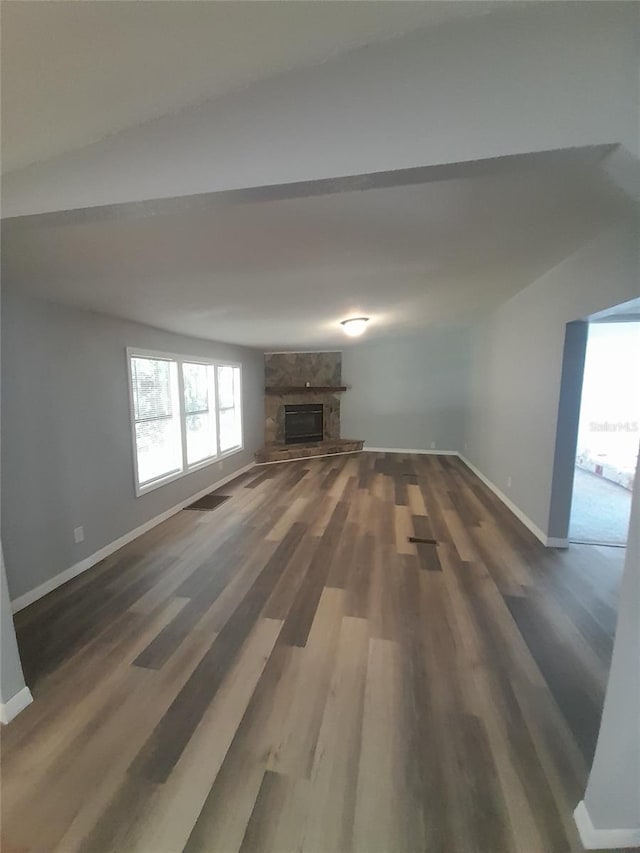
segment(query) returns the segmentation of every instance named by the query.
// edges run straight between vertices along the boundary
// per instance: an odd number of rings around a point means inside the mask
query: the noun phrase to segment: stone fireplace
[[[314,404],[323,407],[322,440],[340,438],[340,402],[338,389],[342,389],[341,366],[341,353],[337,352],[321,353],[277,353],[265,355],[265,445],[286,444],[285,425],[285,406],[296,406]]]
[[[255,455],[258,462],[344,452],[361,449],[362,442],[342,439],[340,431],[340,394],[348,389],[342,385],[342,354],[338,352],[315,352],[311,353],[273,353],[265,355],[265,448]]]

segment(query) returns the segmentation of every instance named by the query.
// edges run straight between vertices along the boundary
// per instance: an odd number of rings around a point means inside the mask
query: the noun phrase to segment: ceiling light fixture
[[[359,336],[364,332],[369,321],[369,317],[358,317],[341,321],[341,324],[345,333],[351,337],[355,337]]]

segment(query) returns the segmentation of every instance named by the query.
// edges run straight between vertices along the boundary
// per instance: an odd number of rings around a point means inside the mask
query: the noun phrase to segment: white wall
[[[638,221],[629,220],[612,228],[562,262],[501,306],[475,329],[470,408],[466,434],[466,457],[500,489],[546,534],[549,529],[554,453],[566,324],[640,295]]]
[[[8,716],[5,706],[25,689],[25,684],[16,639],[10,603],[4,563],[0,547],[0,717],[3,723]]]
[[[589,144],[620,142],[631,151],[637,151],[638,120],[630,105],[637,102],[637,3],[549,3],[502,10],[487,16],[455,22],[357,51],[317,67],[279,76],[219,100],[126,131],[74,153],[3,177],[3,216],[13,216],[53,210],[382,171]]]
[[[624,574],[620,591],[618,621],[611,667],[597,747],[584,801],[586,813],[578,809],[576,817],[584,842],[591,842],[590,847],[616,847],[623,844],[640,844],[640,461],[636,476],[636,486],[632,505],[629,535]]]
[[[391,448],[429,450],[433,444],[437,450],[461,450],[469,379],[469,332],[465,329],[428,329],[420,334],[399,339],[359,343],[343,350],[342,379],[351,388],[341,398],[341,431],[344,438],[364,439],[368,446]]]
[[[253,452],[263,444],[264,416],[264,366],[262,352],[174,335],[157,329],[75,309],[26,299],[3,282],[2,333],[2,536],[11,599],[15,599],[228,474],[253,461]],[[134,491],[133,462],[125,348],[129,346],[236,360],[242,362],[245,450],[224,460],[222,470],[216,463],[137,498]],[[85,542],[74,544],[73,528],[84,526]]]

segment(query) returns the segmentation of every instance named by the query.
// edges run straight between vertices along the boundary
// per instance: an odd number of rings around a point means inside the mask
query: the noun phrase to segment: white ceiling
[[[574,18],[555,43],[556,17],[543,14],[536,30],[537,12],[565,4],[465,2],[274,2],[36,1],[2,3],[2,166],[10,181],[38,184],[48,169],[54,186],[91,185],[90,201],[28,208],[60,212],[5,220],[2,257],[3,285],[43,298],[149,324],[178,333],[272,349],[317,348],[347,344],[338,323],[347,316],[365,314],[373,318],[366,339],[437,325],[466,324],[514,294],[629,210],[603,171],[603,150],[584,157],[585,150],[624,139],[627,60],[611,77],[603,75],[597,48],[604,42],[598,16],[584,20],[590,51],[567,53]],[[245,125],[226,121],[206,104],[207,122],[188,124],[189,108],[284,72],[292,73],[266,84],[272,99],[262,99],[262,84],[215,104],[231,106],[252,93],[260,108],[292,143],[289,148],[276,141],[282,137],[257,134],[251,109]],[[445,169],[410,185],[347,190],[348,177],[365,170],[396,182],[401,167]],[[158,192],[166,171],[157,157],[158,123],[147,123],[162,114],[181,131],[164,139],[167,163],[194,182],[187,188]],[[135,186],[124,205],[86,207],[116,180]],[[541,84],[553,98],[543,106],[524,83],[538,73],[541,43],[551,50]],[[518,13],[521,49],[514,47],[514,16],[500,14],[458,26],[457,20],[511,7],[529,7],[532,21]],[[596,69],[585,105],[571,86],[585,60]],[[429,38],[395,42],[383,50],[372,45],[427,26]],[[538,128],[542,115],[561,135],[536,135],[525,119],[532,117]],[[310,90],[304,67],[321,63],[323,81]],[[397,102],[402,107],[392,120],[367,125],[368,114],[387,116]],[[90,151],[105,148],[106,168],[91,168]],[[348,148],[335,130],[351,126],[360,128]],[[230,186],[252,188],[232,199],[211,189]],[[496,100],[496,81],[512,83],[515,73],[520,83]],[[335,179],[330,193],[318,194],[313,178]],[[354,89],[343,90],[345,65],[354,64]],[[563,148],[563,162],[529,152]],[[345,63],[329,61],[337,55],[368,46]],[[216,147],[211,138],[230,125],[229,138]],[[463,139],[473,143],[456,157],[451,146]],[[291,176],[271,150],[298,167]],[[602,120],[593,127],[580,121],[594,112]],[[193,150],[189,147],[194,125],[202,134]],[[623,89],[612,115],[603,108]],[[448,40],[437,26],[453,21]],[[467,67],[461,59],[476,48],[475,60]],[[486,80],[477,95],[469,80]],[[254,188],[277,190],[270,200]],[[478,44],[477,29],[493,37]],[[406,120],[414,114],[425,120],[415,126]],[[337,157],[346,147],[355,161]],[[15,172],[42,159],[50,163]],[[381,143],[367,168],[366,155]],[[219,180],[216,165],[233,181]],[[428,88],[431,101],[416,96]],[[112,134],[102,145],[84,148]],[[364,103],[362,116],[351,108]],[[309,135],[298,134],[301,121]]]
[[[250,83],[288,70],[325,62],[341,52],[464,16],[487,13],[500,3],[478,2],[344,2],[156,2],[110,2],[103,0],[76,2],[36,2],[2,2],[2,168],[5,173],[86,145],[124,129],[244,87]]]
[[[274,201],[207,203],[190,210],[186,200],[182,212],[162,213],[162,204],[154,206],[155,215],[87,212],[65,222],[63,213],[16,222],[6,228],[3,264],[4,280],[37,296],[127,318],[184,334],[272,349],[325,347],[346,343],[338,322],[349,315],[371,315],[367,339],[437,324],[467,323],[515,293],[625,212],[625,205],[597,165],[565,165],[561,168],[531,167],[512,172],[443,180],[410,186],[372,189]]]

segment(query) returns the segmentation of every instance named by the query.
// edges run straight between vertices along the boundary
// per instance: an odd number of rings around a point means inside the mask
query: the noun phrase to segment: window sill
[[[141,497],[157,489],[176,481],[189,475],[226,459],[243,451],[245,446],[241,446],[233,448],[218,455],[193,464],[185,470],[172,473],[164,477],[141,486],[136,485],[135,492],[137,497]]]

